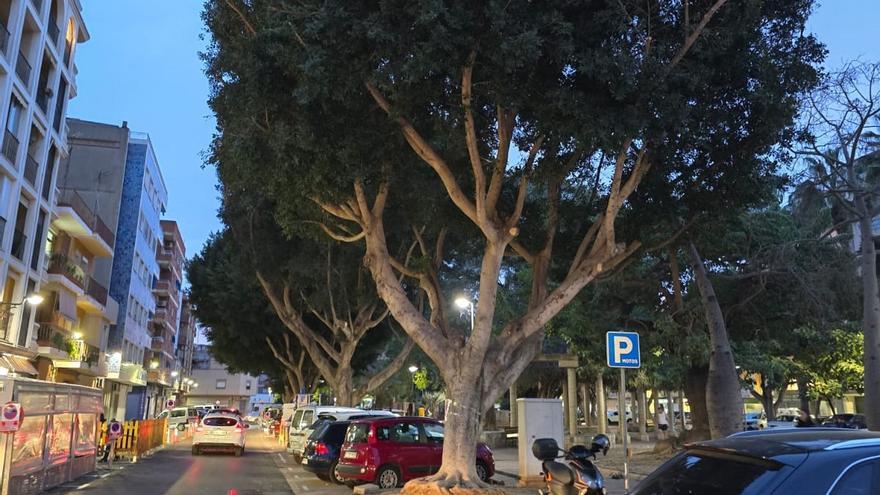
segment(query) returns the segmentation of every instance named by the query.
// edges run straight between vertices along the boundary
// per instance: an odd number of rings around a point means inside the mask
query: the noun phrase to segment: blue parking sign
[[[640,358],[639,335],[634,332],[606,332],[606,346],[607,366],[614,368],[640,368]]]

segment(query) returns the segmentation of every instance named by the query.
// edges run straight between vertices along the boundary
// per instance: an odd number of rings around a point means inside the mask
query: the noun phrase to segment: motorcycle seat
[[[572,485],[574,481],[571,470],[567,465],[553,461],[544,461],[543,466],[545,472],[550,474],[553,480],[564,485]]]

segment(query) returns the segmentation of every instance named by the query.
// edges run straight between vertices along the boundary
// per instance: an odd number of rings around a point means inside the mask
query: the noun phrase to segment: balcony
[[[77,297],[77,306],[87,312],[95,314],[101,314],[105,312],[108,299],[108,292],[106,288],[93,278],[89,277],[85,277],[84,292]]]
[[[24,175],[25,179],[33,186],[36,187],[36,183],[37,177],[39,170],[39,163],[28,153],[26,156]]]
[[[62,230],[81,241],[95,256],[102,257],[112,256],[115,237],[110,229],[99,216],[95,214],[82,197],[77,192],[66,192],[62,197],[58,199],[57,218],[54,223]]]
[[[72,261],[64,255],[56,253],[52,255],[47,272],[51,275],[60,275],[75,286],[71,287],[67,284],[69,288],[80,295],[85,291],[86,283],[86,275],[82,267]]]
[[[157,251],[157,261],[160,266],[165,267],[174,268],[179,274],[182,264],[182,260],[175,250],[162,248],[160,247]]]
[[[5,132],[2,147],[2,153],[13,165],[15,168],[17,154],[19,145],[19,140],[8,128]]]
[[[75,350],[73,340],[69,338],[67,334],[47,325],[40,325],[37,334],[38,355],[54,359],[71,359]]]
[[[44,308],[39,308],[37,313],[36,320],[40,327],[40,331],[48,331],[52,328],[70,333],[72,333],[75,323],[67,316],[56,310],[48,310]]]
[[[56,23],[52,19],[48,23],[48,29],[47,27],[49,41],[51,45],[57,46],[60,34],[60,30]]]
[[[137,363],[123,362],[117,365],[114,370],[113,366],[108,366],[106,375],[107,379],[123,384],[135,386],[146,386],[147,374],[142,365]]]
[[[19,52],[15,70],[18,76],[26,87],[29,85],[32,68],[30,64],[27,59],[22,52]]]
[[[24,261],[23,256],[24,256],[25,246],[27,242],[27,237],[21,230],[17,229],[14,232],[12,243],[11,254],[21,261]]]
[[[155,369],[157,370],[149,370],[147,374],[147,383],[155,383],[166,386],[171,386],[171,382],[172,382],[169,371],[165,370]]]
[[[176,295],[176,288],[173,283],[167,280],[156,280],[153,285],[153,291],[161,296],[166,296],[174,298]]]

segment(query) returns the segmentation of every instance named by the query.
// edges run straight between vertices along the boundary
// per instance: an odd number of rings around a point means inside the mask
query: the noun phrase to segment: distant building
[[[215,404],[237,408],[244,413],[248,410],[249,400],[251,396],[257,393],[257,386],[258,378],[250,375],[230,373],[227,368],[211,356],[209,345],[196,344],[194,348],[192,376],[198,386],[190,390],[185,399],[186,405]]]
[[[194,344],[197,331],[197,322],[192,311],[192,306],[186,294],[182,297],[180,321],[178,332],[176,355],[181,376],[191,376],[193,358]]]

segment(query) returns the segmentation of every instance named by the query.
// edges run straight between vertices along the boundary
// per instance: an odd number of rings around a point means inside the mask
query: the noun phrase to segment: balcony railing
[[[32,185],[36,187],[37,176],[39,171],[39,163],[28,153],[26,156],[24,175],[25,179]]]
[[[32,69],[31,65],[23,53],[19,52],[17,61],[16,66],[16,73],[24,84],[25,86],[29,86],[30,77]]]
[[[80,288],[85,289],[86,285],[86,276],[83,269],[64,255],[56,253],[52,255],[47,273],[54,274],[59,274],[64,276]]]
[[[93,230],[100,237],[110,246],[113,248],[115,237],[110,229],[99,216],[95,214],[82,197],[78,193],[67,191],[58,201],[58,207],[69,207],[75,211]]]
[[[2,147],[2,153],[15,167],[16,158],[18,150],[19,142],[18,138],[8,129],[5,132]]]
[[[89,277],[88,282],[86,286],[86,293],[91,297],[101,304],[106,306],[107,302],[108,293],[107,289],[93,278]]]
[[[13,236],[11,254],[20,260],[23,261],[25,247],[27,240],[27,236],[20,229],[16,229]]]

